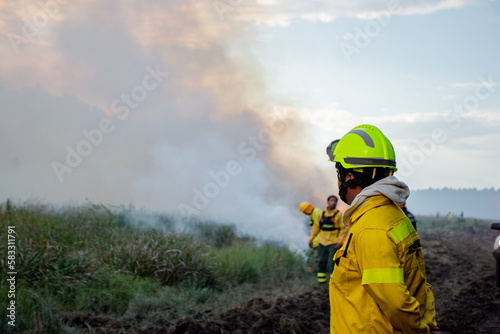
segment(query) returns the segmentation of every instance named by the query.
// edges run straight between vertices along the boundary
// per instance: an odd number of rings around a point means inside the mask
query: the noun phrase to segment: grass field
[[[473,218],[469,217],[465,217],[463,215],[445,215],[427,216],[415,215],[418,221],[417,226],[417,230],[420,232],[427,232],[431,233],[436,232],[465,233],[472,233],[476,230],[490,230],[491,220]]]
[[[247,299],[279,285],[295,285],[304,289],[315,282],[307,271],[303,256],[292,252],[286,248],[270,244],[258,245],[252,238],[237,235],[234,226],[217,224],[209,221],[183,220],[161,215],[147,215],[128,209],[90,204],[86,206],[57,209],[41,205],[14,205],[8,202],[0,207],[0,234],[2,243],[8,244],[8,226],[13,226],[16,247],[15,264],[16,277],[15,298],[8,298],[10,286],[7,280],[9,271],[7,248],[3,246],[0,252],[1,276],[0,300],[2,309],[6,309],[11,300],[15,300],[15,327],[17,331],[53,333],[66,332],[60,316],[69,312],[88,312],[122,318],[142,316],[168,321],[209,309],[227,310],[242,303]],[[5,332],[14,329],[8,322],[9,318],[1,317],[0,326]]]

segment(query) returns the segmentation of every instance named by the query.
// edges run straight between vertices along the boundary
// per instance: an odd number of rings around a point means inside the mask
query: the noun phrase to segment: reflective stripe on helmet
[[[344,160],[346,163],[354,165],[362,165],[364,166],[369,165],[373,165],[394,167],[396,166],[396,162],[392,160],[388,160],[379,158],[364,158],[346,157]]]
[[[354,129],[347,133],[353,133],[359,135],[364,141],[367,146],[374,148],[375,146],[373,139],[371,138],[369,134],[362,130]]]

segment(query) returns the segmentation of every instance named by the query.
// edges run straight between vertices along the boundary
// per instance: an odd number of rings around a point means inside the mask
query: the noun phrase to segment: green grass
[[[490,230],[491,220],[462,217],[464,214],[456,216],[451,215],[449,216],[421,216],[417,215],[417,230],[420,232],[426,232],[430,233],[437,232],[445,232],[461,234],[464,233],[475,233],[481,231],[485,231]]]
[[[16,235],[16,330],[28,333],[36,332],[53,333],[67,332],[60,315],[70,312],[88,312],[113,316],[118,319],[132,319],[141,314],[152,320],[158,318],[168,321],[210,309],[224,310],[235,307],[249,298],[280,286],[307,287],[311,285],[313,275],[307,273],[304,258],[284,247],[269,245],[258,246],[252,238],[237,235],[234,226],[194,220],[185,220],[175,217],[138,212],[129,208],[115,208],[92,204],[86,206],[57,209],[42,205],[14,205],[9,201],[0,207],[0,239],[7,244],[7,226],[15,226]],[[0,250],[0,264],[3,269],[0,276],[0,307],[6,307],[9,302],[7,278],[7,249],[3,246]],[[5,317],[0,320],[0,332],[11,329]]]
[[[295,254],[291,253],[287,248],[269,245],[265,245],[256,249],[251,245],[244,245],[236,247],[230,247],[214,252],[217,260],[221,265],[219,271],[219,276],[229,282],[240,284],[246,283],[269,282],[286,280],[292,278],[302,278],[305,273],[305,269],[304,259]]]

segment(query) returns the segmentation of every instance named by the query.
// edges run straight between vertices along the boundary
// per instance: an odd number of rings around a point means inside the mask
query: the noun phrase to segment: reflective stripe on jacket
[[[335,209],[328,213],[325,208],[325,211],[322,211],[315,221],[312,228],[310,239],[312,240],[319,235],[319,243],[325,246],[342,242],[345,234],[345,226],[342,224],[341,219],[342,214],[336,209]],[[320,228],[320,221],[322,217],[322,212],[325,212],[325,217],[331,217],[335,216],[334,221],[335,229],[331,231],[325,231]]]
[[[335,260],[338,264],[330,280],[331,333],[343,334],[350,333],[416,333],[429,333],[428,323],[436,324],[435,317],[434,298],[431,287],[426,280],[424,260],[419,238],[410,221],[394,202],[382,195],[372,197],[359,208],[351,217],[349,234],[343,246],[335,255]]]

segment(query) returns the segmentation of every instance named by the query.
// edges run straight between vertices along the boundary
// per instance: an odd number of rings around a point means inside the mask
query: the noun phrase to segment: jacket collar
[[[393,203],[393,201],[386,197],[382,195],[375,195],[377,196],[370,197],[356,212],[351,215],[350,219],[350,223],[351,225],[355,223],[362,215],[374,208],[386,205]]]
[[[374,197],[379,197],[379,196],[387,198],[387,200],[400,204],[404,203],[408,197],[410,192],[408,187],[405,183],[400,181],[395,176],[390,176],[376,182],[373,184],[363,189],[354,199],[350,206],[345,211],[342,217],[342,221],[345,226],[349,226],[351,219],[355,213],[363,207],[367,201]]]

